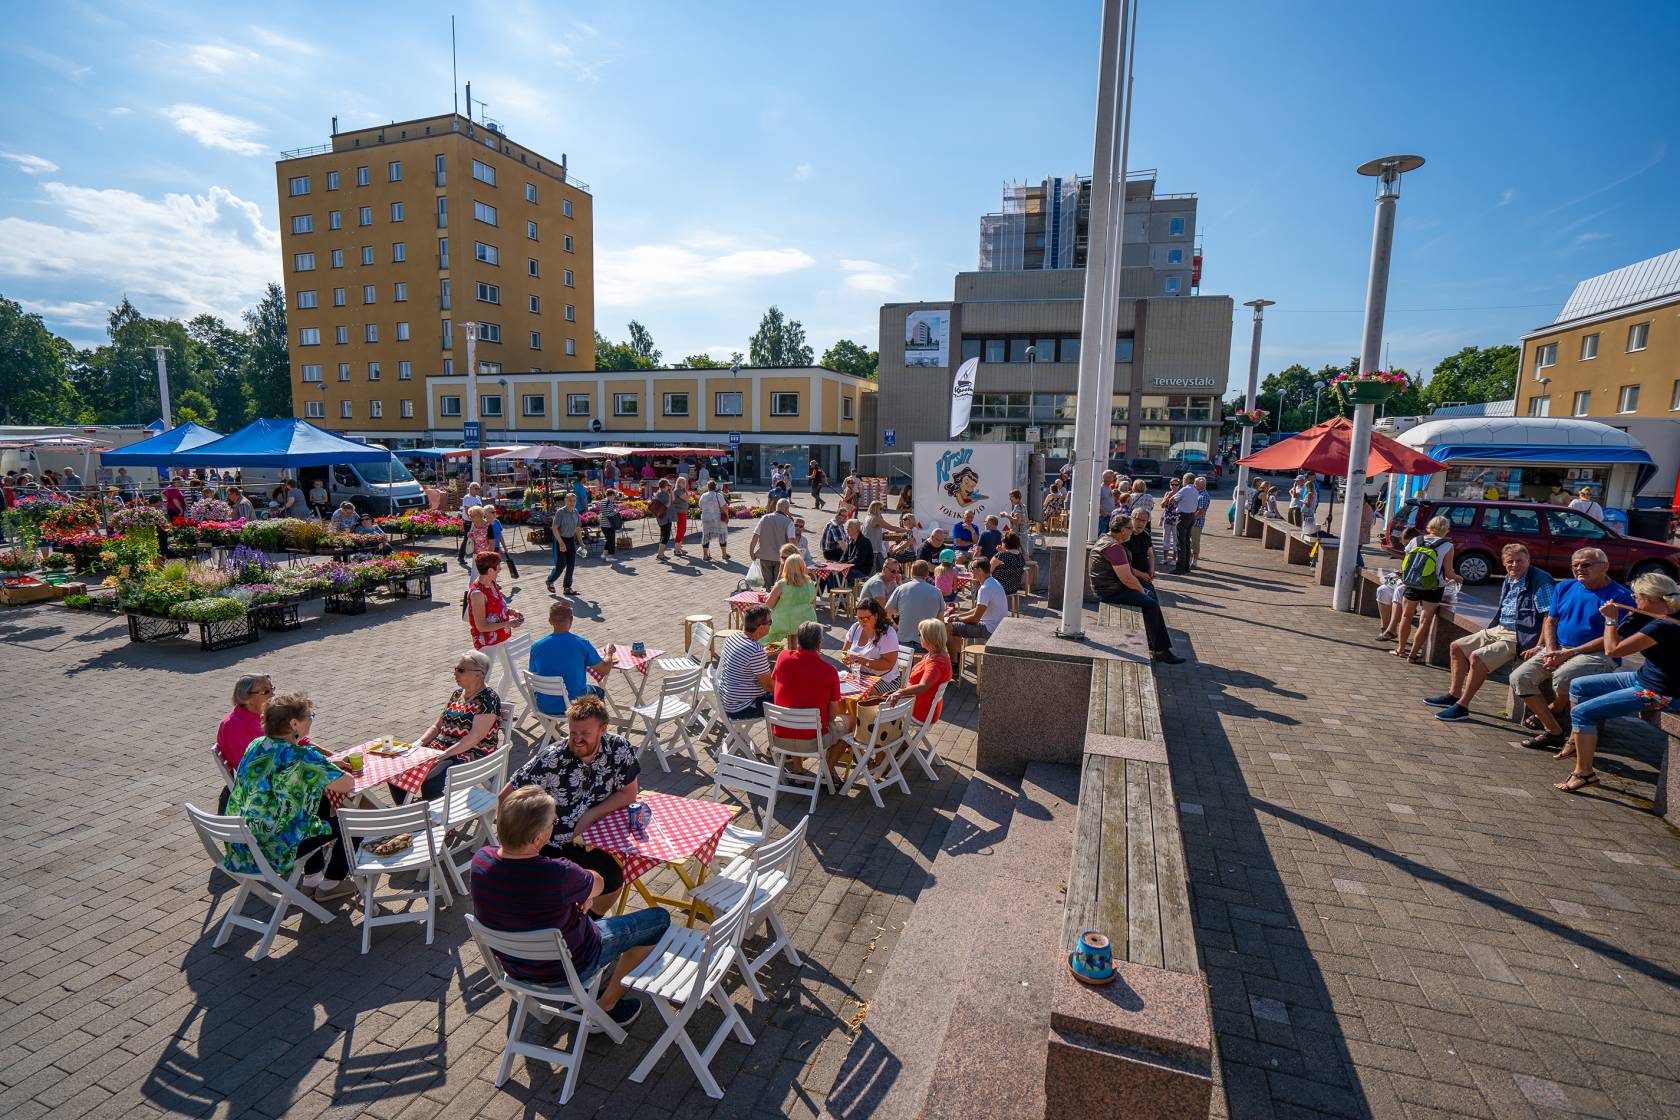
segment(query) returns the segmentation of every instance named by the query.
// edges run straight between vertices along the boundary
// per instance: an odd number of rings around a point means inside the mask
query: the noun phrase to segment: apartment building
[[[450,114],[345,132],[314,148],[284,152],[276,167],[295,415],[351,436],[407,442],[427,430],[431,379],[466,373],[463,322],[480,323],[476,355],[482,375],[495,378],[516,370],[593,371],[594,345],[592,198],[587,185],[569,174],[564,154],[557,162],[509,139],[497,123]]]
[[[553,443],[577,447],[611,444],[732,448],[731,432],[739,436],[741,478],[767,482],[770,462],[793,462],[796,477],[803,478],[813,458],[832,476],[857,462],[865,398],[876,391],[873,381],[815,365],[795,368],[742,367],[738,370],[675,368],[627,371],[506,371],[478,379],[479,413],[485,443]],[[465,375],[457,374],[428,378],[423,409],[424,442],[460,443],[464,415]]]
[[[1522,335],[1521,365],[1513,404],[1516,415],[1585,417],[1614,425],[1620,417],[1680,419],[1680,253],[1679,249],[1579,282],[1553,322]]]

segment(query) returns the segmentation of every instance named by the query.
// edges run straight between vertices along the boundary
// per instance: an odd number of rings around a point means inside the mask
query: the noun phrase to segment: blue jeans
[[[1638,694],[1647,689],[1634,672],[1620,672],[1576,678],[1569,686],[1571,728],[1578,732],[1596,733],[1604,721],[1615,717],[1635,714],[1652,709]],[[1669,703],[1660,710],[1680,711],[1680,698],[1670,698]]]
[[[729,718],[738,721],[762,718],[763,714],[764,703],[771,698],[766,694],[762,694],[738,710],[728,712]]]
[[[587,963],[574,961],[580,982],[586,985],[599,973],[609,970],[626,952],[635,947],[655,945],[670,926],[670,914],[662,907],[654,906],[625,914],[594,920],[600,939],[598,949],[593,959]]]

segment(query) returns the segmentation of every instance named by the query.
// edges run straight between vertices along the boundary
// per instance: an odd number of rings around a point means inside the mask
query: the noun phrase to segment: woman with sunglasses
[[[463,613],[467,619],[475,648],[480,649],[507,641],[512,635],[512,629],[523,624],[523,615],[509,606],[497,580],[502,559],[495,551],[478,551],[473,562],[478,576],[469,586],[463,601]]]
[[[422,784],[420,796],[428,801],[443,796],[446,772],[454,765],[485,757],[497,748],[501,726],[501,702],[499,696],[486,682],[491,663],[488,654],[473,649],[458,656],[453,672],[456,685],[439,717],[416,741],[416,745],[440,750],[443,756],[435,763]],[[409,796],[392,785],[390,789],[394,801],[400,805]]]
[[[248,674],[238,678],[233,690],[231,710],[219,724],[216,739],[216,749],[229,774],[236,774],[248,747],[264,735],[263,712],[274,690],[271,678],[266,675]],[[229,792],[225,787],[218,806],[218,813],[225,813]]]

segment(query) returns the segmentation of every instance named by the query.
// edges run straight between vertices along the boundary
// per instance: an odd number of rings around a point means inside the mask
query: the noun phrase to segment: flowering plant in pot
[[[1348,403],[1376,403],[1387,399],[1407,386],[1406,374],[1396,371],[1372,370],[1364,372],[1344,373],[1333,379],[1332,384]]]
[[[1269,414],[1266,410],[1256,408],[1239,410],[1233,413],[1232,417],[1239,425],[1252,427],[1257,425],[1265,420]]]

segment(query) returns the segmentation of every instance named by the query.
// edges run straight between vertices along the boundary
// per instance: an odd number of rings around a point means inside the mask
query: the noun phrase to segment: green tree
[[[249,339],[242,361],[241,378],[247,393],[249,418],[287,418],[293,415],[292,385],[284,292],[278,284],[270,283],[258,304],[242,313]]]
[[[676,368],[704,369],[709,368],[726,368],[727,363],[716,360],[704,353],[685,356],[677,365]]]
[[[209,427],[216,427],[217,419],[213,404],[205,394],[195,389],[187,389],[172,399],[172,418],[175,424],[193,422]]]
[[[654,368],[656,351],[651,354],[638,354],[634,341],[621,343],[611,342],[597,331],[595,337],[596,370],[633,370]],[[643,328],[642,333],[645,342],[651,346],[651,340]],[[631,328],[640,328],[640,324],[632,322]]]
[[[248,394],[244,379],[245,358],[250,347],[250,336],[243,331],[230,328],[219,318],[209,314],[201,314],[188,321],[185,331],[198,350],[197,365],[206,385],[202,390],[209,399],[216,421],[226,431],[237,429],[247,420]]]
[[[878,352],[868,350],[860,344],[847,339],[840,339],[823,354],[820,364],[828,368],[870,379],[876,379],[878,367]]]
[[[750,361],[753,366],[786,368],[812,365],[813,351],[807,344],[804,328],[799,321],[786,318],[777,306],[772,305],[763,316],[759,327],[749,342]]]
[[[75,353],[69,344],[51,334],[38,314],[26,314],[19,303],[0,296],[0,414],[7,422],[29,424],[62,424],[76,421],[81,411],[81,403],[70,378],[66,355]]]
[[[647,364],[645,368],[657,368],[662,356],[660,351],[655,347],[650,333],[645,326],[638,321],[632,320],[627,327],[629,338],[628,344],[633,355],[639,360],[645,359]]]
[[[1435,407],[1458,403],[1480,403],[1511,399],[1514,395],[1520,352],[1519,346],[1501,345],[1483,349],[1471,345],[1441,360],[1421,393],[1424,402]]]

